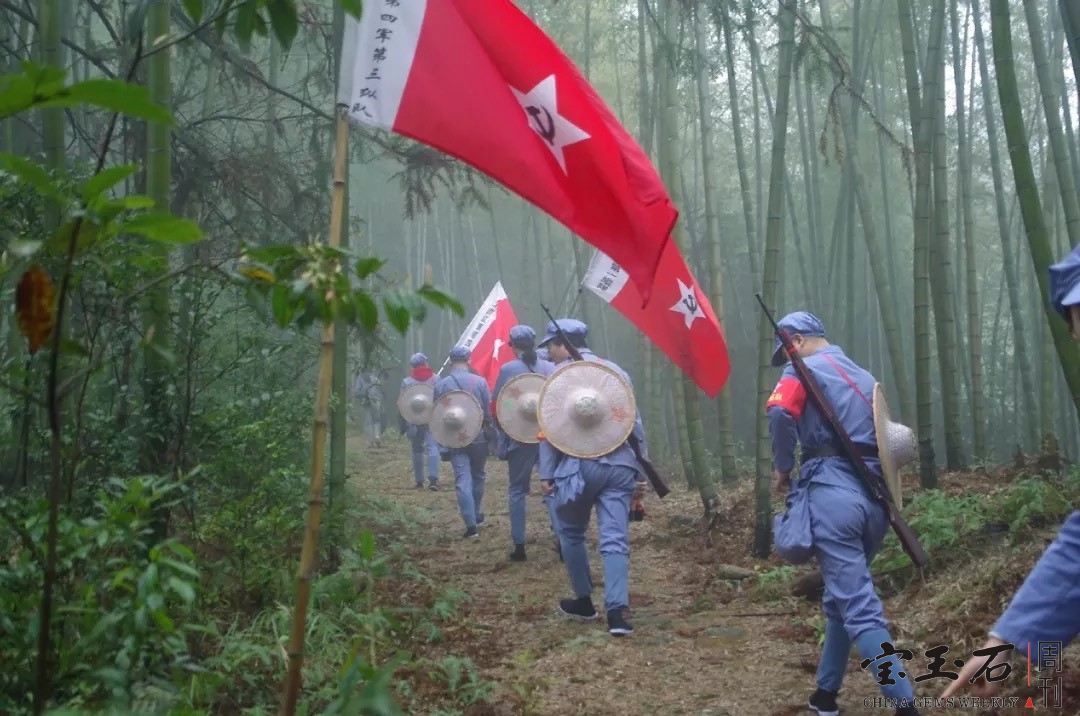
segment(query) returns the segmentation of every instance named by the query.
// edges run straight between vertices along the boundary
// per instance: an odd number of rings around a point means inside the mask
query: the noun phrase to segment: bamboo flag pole
[[[312,454],[307,523],[301,555],[291,633],[288,648],[288,671],[283,687],[282,716],[291,716],[295,713],[301,681],[308,601],[323,508],[324,462],[325,445],[328,428],[329,397],[331,388],[332,360],[335,334],[333,320],[323,324],[312,440]],[[348,129],[348,121],[343,108],[339,107],[336,123],[336,137],[329,247],[336,248],[340,247],[345,193]]]

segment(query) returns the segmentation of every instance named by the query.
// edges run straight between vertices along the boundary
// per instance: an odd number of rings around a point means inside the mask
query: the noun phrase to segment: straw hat
[[[545,377],[536,373],[524,373],[510,379],[500,391],[496,400],[498,420],[503,431],[511,438],[520,443],[534,444],[539,442],[538,437],[539,424],[537,414],[540,393],[546,381]]]
[[[397,406],[400,414],[405,421],[413,425],[423,426],[429,423],[432,415],[434,387],[427,383],[415,383],[401,390],[397,399]]]
[[[435,402],[428,427],[437,443],[448,448],[462,448],[472,443],[480,433],[483,420],[483,410],[477,398],[467,391],[455,390],[446,393]]]
[[[898,471],[917,459],[918,452],[915,434],[909,427],[892,421],[883,388],[880,383],[876,383],[873,392],[873,418],[879,457],[886,485],[897,508],[902,509],[902,492]]]
[[[613,369],[599,362],[591,361],[575,361],[562,366],[549,377],[539,396],[538,419],[544,438],[564,454],[580,458],[594,458],[608,454],[620,446],[632,432],[637,412],[635,399],[630,385]]]

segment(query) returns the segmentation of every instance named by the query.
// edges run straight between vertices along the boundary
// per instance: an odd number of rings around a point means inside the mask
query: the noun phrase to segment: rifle
[[[928,557],[911,527],[905,521],[894,503],[883,490],[881,483],[871,472],[827,400],[823,396],[815,378],[796,350],[787,331],[779,326],[764,302],[761,294],[757,292],[756,297],[788,356],[799,379],[807,393],[839,438],[846,456],[853,466],[863,486],[869,493],[886,511],[889,523],[896,534],[902,547],[917,568],[922,569],[928,564]]]
[[[661,499],[669,493],[670,489],[648,458],[644,456],[639,440],[632,434],[626,439],[634,454],[636,459],[643,469],[654,490]],[[572,360],[579,361],[584,360],[580,352],[569,340],[547,307],[541,303],[542,309],[555,327],[556,332],[561,342],[565,345]]]

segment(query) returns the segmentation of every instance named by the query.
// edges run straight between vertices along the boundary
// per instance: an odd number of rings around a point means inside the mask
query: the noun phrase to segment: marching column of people
[[[481,429],[472,441],[462,447],[450,447],[440,444],[439,449],[441,457],[450,463],[454,472],[456,493],[461,516],[466,528],[463,537],[467,539],[479,537],[477,528],[486,522],[482,507],[486,476],[485,468],[488,455],[488,438],[486,430]],[[434,390],[434,401],[437,405],[451,391],[461,391],[469,394],[479,403],[484,426],[490,422],[490,391],[486,380],[469,371],[470,350],[456,345],[450,352],[449,358],[450,362],[448,374],[436,382]]]
[[[426,425],[415,425],[406,421],[404,416],[399,416],[399,425],[401,432],[407,436],[411,444],[412,462],[416,489],[423,489],[426,465],[430,491],[438,491],[439,458],[438,449],[434,438]],[[434,387],[436,380],[434,372],[429,368],[427,355],[417,352],[410,359],[411,373],[402,380],[401,387],[402,392],[414,384],[425,384]]]
[[[501,367],[492,394],[491,413],[494,424],[498,431],[496,454],[499,459],[507,462],[509,476],[508,489],[508,506],[511,535],[514,548],[510,555],[512,561],[526,561],[526,497],[529,492],[531,475],[539,460],[539,443],[518,442],[504,431],[499,419],[497,401],[503,389],[512,378],[528,373],[534,373],[547,378],[554,372],[554,365],[545,358],[540,358],[535,343],[536,333],[529,325],[513,326],[509,333],[510,344],[516,357]],[[557,534],[555,513],[550,499],[545,498],[549,511],[553,533]]]
[[[595,510],[604,574],[604,604],[610,635],[621,636],[632,634],[633,628],[622,613],[629,605],[629,530],[631,501],[635,496],[645,494],[646,476],[631,447],[624,441],[612,451],[595,458],[579,458],[561,452],[542,436],[539,449],[539,473],[545,495],[553,498],[562,555],[574,596],[560,601],[558,608],[564,614],[580,621],[593,621],[599,617],[592,600],[593,585],[585,539],[591,515]],[[600,358],[587,347],[588,326],[577,320],[565,318],[548,324],[546,334],[539,346],[546,347],[557,368],[572,359],[568,343],[576,349],[584,360],[599,362],[615,371],[632,388],[629,376],[614,362]],[[645,456],[645,435],[640,416],[636,414],[632,431]]]
[[[866,663],[887,664],[891,679],[879,682],[883,695],[898,705],[895,716],[917,716],[913,685],[903,672],[869,568],[889,528],[886,508],[866,492],[840,438],[801,382],[778,336],[771,364],[784,370],[766,405],[773,456],[773,486],[786,492],[786,512],[776,516],[774,535],[777,552],[788,561],[803,563],[816,558],[824,580],[825,636],[809,708],[821,716],[839,716],[837,700],[853,645]],[[632,389],[630,377],[616,363],[599,357],[587,347],[588,325],[566,317],[550,323],[538,347],[531,326],[515,325],[508,336],[516,357],[500,368],[493,395],[484,379],[469,371],[470,350],[460,347],[451,349],[449,374],[438,381],[420,352],[411,358],[412,373],[402,381],[402,391],[417,383],[434,384],[434,402],[455,391],[469,393],[479,405],[483,423],[493,422],[497,456],[509,464],[508,505],[514,561],[525,561],[526,503],[532,471],[536,467],[573,596],[559,602],[558,611],[581,622],[598,620],[585,537],[592,513],[596,513],[605,584],[604,605],[610,634],[620,637],[634,632],[623,611],[629,607],[629,528],[631,503],[645,494],[647,479],[629,441],[635,440],[646,457],[645,431],[638,413],[626,440],[599,456],[581,457],[561,452],[541,431],[538,444],[510,438],[499,422],[496,400],[509,381],[531,372],[548,379],[572,359],[575,348],[583,360],[608,366]],[[913,432],[890,419],[881,386],[873,376],[827,340],[822,321],[807,311],[796,311],[777,322],[820,389],[857,452],[888,498],[901,505],[898,471],[917,457]],[[983,650],[1012,644],[1020,653],[1036,642],[1069,643],[1080,633],[1080,513],[1073,512],[993,627]],[[466,538],[476,537],[485,520],[482,510],[489,435],[482,428],[469,443],[453,447],[437,444],[431,432],[401,419],[401,425],[412,443],[415,484],[422,489],[426,458],[431,489],[437,489],[438,455],[451,463]],[[1050,269],[1050,301],[1080,343],[1080,251],[1080,246]],[[1009,658],[1005,648],[987,664],[971,658],[941,697],[948,697],[967,687],[983,697],[996,693],[997,683],[971,681],[978,670]],[[801,472],[792,480],[796,446],[801,446]],[[371,384],[357,385],[357,396]]]

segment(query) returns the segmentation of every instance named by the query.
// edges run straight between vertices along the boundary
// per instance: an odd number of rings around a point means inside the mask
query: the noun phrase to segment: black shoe
[[[466,529],[463,535],[463,539],[474,539],[479,537],[476,527],[471,527]]]
[[[424,487],[425,486],[421,483],[417,483],[414,489],[418,490],[422,490]]]
[[[435,484],[431,484],[428,489],[431,491],[439,491],[439,487]]]
[[[623,618],[622,609],[614,609],[607,612],[608,632],[613,636],[617,637],[629,635],[633,633],[633,628],[631,624]]]
[[[525,546],[521,544],[516,544],[513,552],[509,553],[509,560],[517,562],[522,562],[526,561],[526,557]]]
[[[559,602],[558,608],[561,613],[579,621],[593,621],[598,619],[598,614],[589,596],[574,599],[564,599]]]
[[[906,706],[897,708],[895,712],[895,716],[920,716],[919,712],[918,712],[914,706]]]
[[[481,513],[482,514],[478,515],[476,525],[477,527],[482,526],[486,523],[486,519],[485,515]]]
[[[831,692],[819,688],[810,696],[808,704],[809,708],[820,716],[838,716],[839,712],[836,700],[837,692]]]

